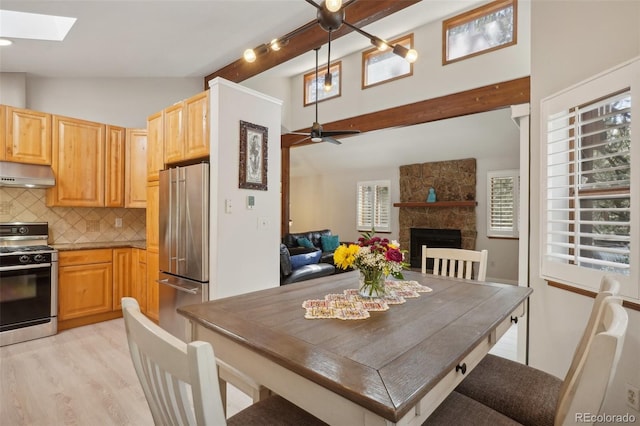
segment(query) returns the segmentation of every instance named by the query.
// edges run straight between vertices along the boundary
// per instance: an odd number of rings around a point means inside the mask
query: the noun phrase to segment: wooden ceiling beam
[[[204,88],[208,90],[208,82],[217,77],[221,77],[233,82],[238,83],[301,55],[327,43],[329,34],[318,25],[314,25],[309,29],[294,35],[289,41],[286,47],[278,51],[271,51],[267,54],[259,57],[254,63],[248,63],[242,58],[204,77]],[[353,2],[345,11],[345,21],[359,28],[381,19],[416,3],[422,0],[363,0]],[[332,41],[353,31],[344,24],[339,30],[332,33]],[[316,10],[310,5],[310,16],[316,15]],[[305,25],[318,21],[314,20]]]
[[[324,130],[352,130],[357,129],[364,133],[388,128],[408,126],[504,108],[513,105],[530,102],[530,77],[524,77],[518,79],[502,82],[444,96],[430,99],[348,118],[328,123],[321,123]],[[285,134],[281,136],[281,147],[299,147],[310,144],[312,142],[295,143],[301,140],[305,136]],[[310,132],[310,128],[306,128],[295,131],[305,133]]]

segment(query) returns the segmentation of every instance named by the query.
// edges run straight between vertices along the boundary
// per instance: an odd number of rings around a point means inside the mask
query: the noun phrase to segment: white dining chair
[[[323,422],[279,396],[274,395],[255,403],[232,417],[225,419],[219,387],[216,361],[212,345],[206,342],[196,341],[187,344],[164,330],[141,313],[138,303],[135,298],[125,297],[121,299],[128,343],[134,367],[142,387],[154,421],[155,425],[209,425],[213,426],[234,425],[326,425]]]
[[[619,359],[628,321],[628,317],[620,298],[600,292],[604,294],[597,299],[585,333],[576,350],[569,370],[563,381],[552,375],[526,365],[488,354],[460,385],[456,388],[457,392],[524,425],[564,425],[578,423],[577,413],[599,413]]]
[[[488,252],[486,249],[479,251],[461,249],[445,248],[428,248],[425,244],[422,247],[422,260],[421,269],[423,274],[427,274],[427,259],[433,259],[433,274],[436,275],[470,279],[475,278],[475,280],[485,282],[486,276],[488,257]],[[473,265],[478,264],[478,269],[477,276],[473,277]]]

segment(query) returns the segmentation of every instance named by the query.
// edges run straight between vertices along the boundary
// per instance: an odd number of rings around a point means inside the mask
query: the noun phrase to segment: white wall
[[[0,73],[0,104],[8,105],[20,108],[26,108],[26,73]]]
[[[414,33],[414,45],[419,53],[419,59],[414,65],[413,76],[361,90],[361,71],[362,57],[360,52],[341,58],[343,78],[341,97],[319,103],[319,114],[321,122],[329,122],[344,118],[445,95],[529,75],[530,65],[530,1],[519,1],[518,6],[518,41],[516,45],[447,65],[442,66],[442,24],[439,20],[402,34],[375,34],[390,39],[403,34]],[[314,119],[314,106],[302,107],[303,91],[302,77],[304,73],[291,80],[291,102],[293,106],[290,125],[290,129],[308,128]]]
[[[210,274],[210,299],[216,299],[266,288],[279,286],[280,196],[281,164],[280,143],[281,101],[222,79],[216,78],[210,82],[211,112],[211,144],[210,161],[211,165]],[[268,128],[268,158],[267,191],[239,189],[239,164],[240,120],[263,126]],[[255,196],[255,208],[247,209],[247,196]],[[228,202],[232,206],[229,213],[226,208]],[[263,227],[258,224],[263,222],[267,224]]]
[[[0,77],[2,93],[0,103],[23,107],[34,110],[131,128],[146,128],[146,117],[176,102],[191,96],[204,90],[202,78],[51,78],[28,75],[22,81],[4,73]],[[25,100],[21,106],[14,103],[16,96],[12,96],[5,103],[5,90],[14,92],[23,96]],[[5,86],[5,79],[9,82]]]
[[[538,220],[540,205],[541,175],[540,170],[540,100],[564,88],[577,83],[640,54],[640,1],[534,1],[532,7],[532,81],[531,104],[531,184],[530,283],[534,290],[531,298],[530,315],[530,364],[561,377],[566,373],[574,350],[585,325],[594,299],[546,286],[546,282],[540,278],[540,225]],[[605,402],[604,411],[608,414],[634,414],[640,420],[640,413],[625,405],[625,383],[640,387],[640,311],[626,309],[629,314],[629,325],[621,361],[610,392]]]

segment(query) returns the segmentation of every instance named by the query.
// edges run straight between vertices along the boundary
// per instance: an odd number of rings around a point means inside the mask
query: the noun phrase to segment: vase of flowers
[[[362,296],[369,297],[382,297],[385,293],[385,278],[390,275],[396,278],[403,279],[402,270],[409,266],[404,260],[405,251],[400,250],[398,242],[375,236],[373,229],[371,232],[363,233],[356,244],[342,244],[334,251],[334,264],[344,270],[351,266],[360,270],[359,291]]]

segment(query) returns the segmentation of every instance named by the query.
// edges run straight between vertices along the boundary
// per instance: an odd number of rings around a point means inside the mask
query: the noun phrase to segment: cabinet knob
[[[460,371],[463,375],[466,374],[467,368],[466,363],[462,363],[457,365],[455,370],[458,372]]]

